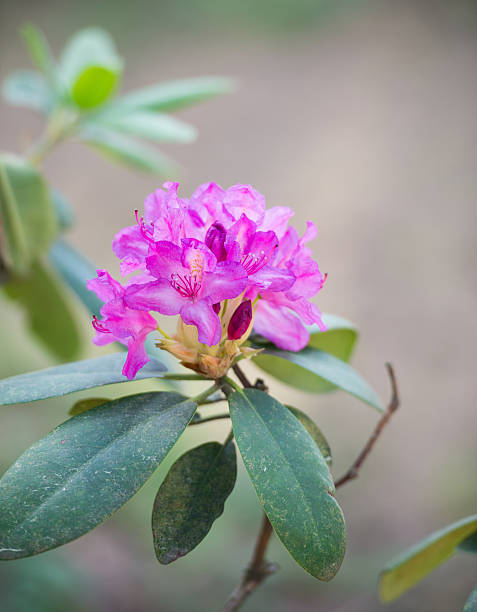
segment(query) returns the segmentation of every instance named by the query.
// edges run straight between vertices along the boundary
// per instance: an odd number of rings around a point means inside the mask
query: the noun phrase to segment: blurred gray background
[[[340,490],[338,497],[347,518],[349,545],[343,568],[334,581],[324,585],[305,574],[290,558],[276,539],[268,555],[283,568],[249,600],[245,610],[361,612],[384,610],[376,595],[377,574],[387,559],[439,527],[476,511],[476,388],[475,379],[476,313],[475,250],[477,174],[477,4],[469,0],[392,2],[284,0],[249,1],[45,1],[0,2],[0,77],[30,64],[17,30],[27,20],[43,28],[57,53],[71,33],[84,26],[99,25],[111,31],[126,62],[123,91],[164,79],[213,74],[237,77],[238,91],[180,114],[200,127],[200,139],[191,146],[164,146],[182,164],[181,190],[185,197],[200,183],[213,179],[225,187],[238,182],[250,183],[265,194],[269,206],[286,205],[296,209],[294,224],[302,231],[308,218],[320,229],[312,248],[328,280],[316,303],[323,310],[347,317],[359,326],[361,337],[352,363],[387,398],[388,390],[384,361],[395,364],[403,403],[357,480]],[[71,610],[168,612],[217,610],[237,582],[249,557],[260,518],[260,506],[242,468],[237,486],[209,537],[189,556],[166,568],[156,563],[149,534],[150,510],[155,491],[165,473],[164,469],[110,522],[59,551],[0,566],[1,609],[10,612]],[[78,144],[68,143],[53,153],[44,166],[51,183],[70,198],[77,212],[77,225],[69,238],[100,266],[119,271],[109,245],[118,229],[133,222],[133,211],[161,181],[109,163]],[[354,459],[378,418],[372,409],[341,393],[317,397],[297,393],[270,380],[273,394],[306,410],[326,433],[335,455],[334,474],[338,477]],[[387,609],[393,611],[447,612],[461,609],[477,575],[476,559],[462,552]],[[73,399],[69,398],[3,409],[0,416],[0,468],[5,469],[31,443],[64,419]],[[52,364],[51,358],[25,334],[20,314],[1,299],[1,377]],[[0,110],[0,148],[20,152],[39,134],[42,123],[32,112],[1,105]],[[225,425],[187,433],[168,458],[168,464],[193,443],[226,435]],[[85,356],[96,354],[86,313],[77,309],[84,323]],[[124,389],[110,386],[103,395],[116,398]],[[129,390],[149,389],[151,383],[133,383]]]

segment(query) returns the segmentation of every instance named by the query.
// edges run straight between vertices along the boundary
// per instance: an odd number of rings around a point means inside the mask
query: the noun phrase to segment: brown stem
[[[345,484],[345,483],[358,477],[360,468],[370,453],[383,430],[393,414],[398,408],[400,402],[395,374],[391,364],[387,362],[386,367],[390,378],[392,395],[390,402],[387,408],[364,447],[353,464],[349,469],[342,477],[335,481],[335,488],[337,488]]]
[[[233,612],[239,609],[250,594],[269,576],[275,573],[279,568],[277,564],[272,563],[265,561],[265,555],[268,544],[273,531],[272,526],[266,514],[264,513],[260,532],[255,547],[253,555],[247,568],[244,573],[241,583],[235,588],[224,606],[223,612]]]
[[[251,388],[253,386],[250,382],[247,377],[238,364],[234,364],[232,368],[237,377],[243,386],[243,387],[247,388]]]

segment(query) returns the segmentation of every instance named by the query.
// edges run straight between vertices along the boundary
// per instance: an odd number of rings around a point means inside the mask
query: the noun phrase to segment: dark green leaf
[[[310,347],[306,347],[300,351],[295,353],[278,349],[267,349],[252,359],[258,366],[280,380],[298,389],[309,392],[320,392],[322,381],[327,381],[381,411],[383,410],[382,403],[374,391],[364,379],[348,364],[328,353]]]
[[[81,390],[114,383],[127,382],[127,378],[121,372],[125,359],[125,353],[117,353],[95,358],[62,365],[46,369],[11,377],[0,381],[0,404],[5,405],[39,400],[64,395]],[[158,377],[166,370],[163,364],[155,360],[150,360],[136,375],[135,380]]]
[[[125,503],[146,481],[168,453],[191,419],[197,405],[176,393],[154,392],[124,397],[71,418],[27,450],[5,474],[0,482],[0,559],[15,559],[34,555],[67,543],[86,533],[107,519]]]
[[[457,546],[477,531],[477,514],[465,518],[434,533],[387,564],[380,576],[379,587],[380,597],[383,602],[389,602],[394,600],[420,581],[453,554]]]
[[[10,299],[14,300],[24,309],[31,332],[59,359],[68,360],[77,357],[81,344],[81,337],[68,297],[64,295],[64,290],[56,277],[49,268],[39,261],[34,261],[28,276],[14,278],[3,286],[4,291]]]
[[[154,504],[152,518],[152,526],[155,552],[160,563],[167,564],[187,554],[201,542],[210,530],[214,521],[223,513],[224,503],[232,491],[236,480],[236,461],[234,442],[229,442],[226,447],[216,442],[209,442],[195,448],[182,455],[172,467],[158,491]]]
[[[2,250],[2,257],[6,263],[15,273],[25,274],[36,256],[45,252],[57,233],[58,229],[57,217],[50,196],[49,190],[41,174],[26,161],[20,157],[6,154],[0,156],[0,225],[3,229],[5,235],[4,246]]]
[[[82,413],[92,409],[103,404],[110,402],[110,399],[106,398],[89,398],[83,399],[75,403],[69,411],[70,416],[75,416]]]
[[[476,532],[471,535],[461,542],[458,546],[459,549],[466,552],[477,554],[477,529]]]
[[[476,586],[471,593],[465,604],[464,609],[463,607],[463,612],[477,612],[477,586]]]
[[[197,130],[192,126],[167,114],[144,110],[130,110],[120,105],[110,107],[104,112],[97,115],[89,120],[90,124],[109,127],[115,130],[159,142],[171,142],[188,143],[194,141],[197,136]]]
[[[173,111],[206,100],[215,96],[233,91],[234,87],[234,81],[230,79],[221,77],[199,77],[161,83],[142,89],[133,91],[119,99],[117,102],[131,108],[161,111]]]
[[[61,230],[67,229],[73,226],[75,221],[75,216],[74,212],[65,196],[56,190],[54,189],[50,189],[51,200],[54,206],[56,213],[58,221],[59,226]]]
[[[43,75],[33,70],[19,70],[7,76],[3,83],[2,92],[4,99],[11,104],[30,108],[46,113],[51,109],[52,103],[52,99],[51,92]]]
[[[116,51],[114,42],[108,33],[99,28],[87,28],[76,33],[68,43],[62,55],[60,66],[60,75],[63,82],[69,92],[74,103],[81,109],[91,109],[103,103],[112,93],[116,89],[122,70],[122,61]]]
[[[328,465],[332,465],[332,457],[329,445],[324,435],[318,427],[310,417],[301,411],[291,406],[286,406],[300,422],[314,440]]]
[[[55,71],[54,63],[50,49],[43,32],[42,32],[32,24],[26,24],[21,29],[21,33],[27,46],[33,64],[51,79]]]
[[[143,171],[165,175],[173,173],[173,165],[170,159],[162,153],[133,139],[109,129],[102,127],[89,125],[83,127],[79,135],[81,140],[93,146],[106,156],[114,160],[137,168]]]
[[[236,440],[246,467],[261,503],[279,538],[296,561],[312,575],[322,580],[330,580],[337,572],[342,562],[345,550],[345,528],[343,514],[334,496],[334,484],[325,460],[310,435],[288,409],[265,393],[255,389],[246,389],[242,392],[234,392],[229,399],[231,417]]]
[[[86,281],[96,277],[96,269],[89,260],[63,240],[59,240],[55,242],[50,250],[49,255],[51,261],[63,279],[74,292],[89,311],[96,316],[100,316],[100,309],[103,304],[99,299],[94,292],[90,291],[86,288]]]

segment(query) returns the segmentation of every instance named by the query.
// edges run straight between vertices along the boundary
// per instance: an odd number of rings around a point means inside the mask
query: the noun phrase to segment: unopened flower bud
[[[216,257],[218,262],[226,260],[227,253],[225,247],[226,231],[223,225],[219,222],[215,222],[211,226],[207,232],[205,239],[205,243],[208,248],[213,252]]]
[[[238,340],[245,334],[250,324],[252,317],[252,308],[250,299],[242,302],[235,311],[230,320],[228,327],[228,340]]]

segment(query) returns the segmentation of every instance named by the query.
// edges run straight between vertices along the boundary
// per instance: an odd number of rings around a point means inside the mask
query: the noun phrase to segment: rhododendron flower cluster
[[[140,218],[136,210],[136,223],[120,231],[113,240],[113,250],[120,260],[121,274],[128,277],[123,286],[103,270],[97,270],[98,276],[87,284],[105,303],[101,310],[102,320],[93,319],[96,335],[93,341],[98,344],[120,341],[128,346],[128,355],[123,372],[130,379],[149,360],[143,346],[147,334],[159,327],[150,311],[164,315],[180,315],[177,332],[173,339],[164,334],[158,345],[179,357],[184,365],[214,378],[222,377],[238,356],[255,354],[255,350],[242,346],[253,329],[282,349],[298,351],[308,343],[309,333],[304,325],[315,323],[324,329],[318,308],[308,300],[322,288],[325,279],[306,244],[317,235],[315,226],[310,221],[302,238],[288,223],[294,212],[289,208],[278,206],[266,210],[264,196],[249,185],[236,185],[225,190],[213,182],[200,186],[189,199],[178,197],[178,183],[167,182],[146,199],[144,216]]]

